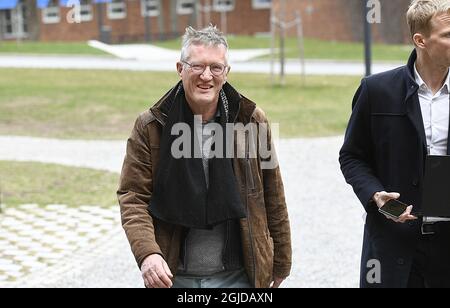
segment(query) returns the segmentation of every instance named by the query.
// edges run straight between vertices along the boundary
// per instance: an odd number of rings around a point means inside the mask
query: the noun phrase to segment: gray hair
[[[228,64],[228,48],[229,48],[227,40],[224,34],[215,26],[209,25],[208,27],[201,30],[197,30],[190,26],[186,28],[186,31],[183,37],[181,55],[181,61],[188,61],[189,57],[189,50],[190,46],[194,45],[201,46],[212,46],[217,47],[223,45],[226,49],[226,64]]]

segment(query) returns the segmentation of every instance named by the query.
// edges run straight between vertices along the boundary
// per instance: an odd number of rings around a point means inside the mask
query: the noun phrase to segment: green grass
[[[154,104],[169,89],[179,80],[176,73],[101,71],[9,69],[0,69],[0,135],[20,135],[61,138],[106,139],[123,139],[128,136],[138,114]],[[235,87],[265,110],[272,122],[280,123],[282,137],[319,136],[342,134],[348,121],[352,97],[359,83],[359,77],[325,77],[321,76],[307,77],[304,87],[299,77],[288,77],[286,87],[271,87],[268,75],[231,74],[229,80]]]
[[[100,50],[90,47],[87,43],[83,42],[30,42],[26,41],[17,43],[16,41],[12,42],[0,41],[0,53],[7,53],[30,54],[48,54],[77,55],[108,55],[108,54]]]
[[[362,60],[364,55],[363,43],[334,42],[330,41],[323,41],[315,39],[305,39],[305,57],[308,59],[323,59],[346,60]],[[373,58],[377,61],[406,61],[412,50],[412,46],[406,45],[396,45],[374,44],[373,49]],[[229,39],[230,48],[235,49],[262,48],[270,48],[271,44],[270,38],[266,37],[231,36]],[[299,52],[297,40],[290,37],[286,42],[286,56],[289,58],[299,58]],[[179,50],[181,45],[181,40],[177,39],[175,40],[155,43],[158,46],[175,50]],[[279,44],[277,40],[275,48],[279,48]],[[268,59],[269,57],[266,56],[262,58]]]
[[[100,171],[96,171],[89,169],[65,167],[51,164],[28,163],[4,161],[0,161],[0,188],[2,195],[2,203],[8,206],[15,206],[28,203],[36,203],[40,205],[57,204],[64,204],[70,206],[90,205],[105,206],[112,206],[117,204],[116,193],[118,182],[118,175],[111,173]]]
[[[109,54],[89,46],[84,42],[30,42],[26,41],[21,43],[0,41],[0,53],[38,54],[89,55],[109,55]],[[310,59],[358,60],[363,60],[363,47],[362,43],[356,43],[325,41],[314,39],[305,39],[305,58]],[[373,51],[373,57],[375,61],[406,61],[412,49],[410,45],[396,45],[374,44]],[[229,36],[229,46],[233,49],[270,48],[271,42],[269,37],[259,36],[255,37],[251,36]],[[299,54],[297,40],[293,38],[288,38],[286,42],[286,54],[288,58],[298,58]],[[152,43],[158,46],[175,50],[180,50],[181,44],[181,39],[172,40]],[[276,41],[276,48],[279,48],[279,43]],[[268,59],[268,56],[264,56],[263,59]]]
[[[351,101],[354,93],[360,82],[360,78],[354,77],[328,77],[321,76],[307,77],[303,87],[300,77],[288,77],[285,87],[278,86],[272,87],[267,76],[263,75],[234,75],[230,80],[243,94],[256,102],[267,114],[271,122],[280,124],[281,137],[312,137],[336,135],[343,134],[347,125],[351,110]]]

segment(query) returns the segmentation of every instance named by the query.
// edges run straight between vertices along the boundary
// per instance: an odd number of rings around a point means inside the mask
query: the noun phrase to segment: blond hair
[[[407,19],[411,34],[411,38],[417,33],[421,33],[428,36],[431,32],[431,21],[434,16],[447,13],[450,14],[450,0],[413,0],[408,10],[407,15]]]

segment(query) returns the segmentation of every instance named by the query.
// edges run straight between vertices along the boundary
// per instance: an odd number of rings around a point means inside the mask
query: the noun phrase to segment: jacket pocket
[[[409,134],[409,132],[411,125],[406,113],[400,112],[380,112],[378,113],[372,113],[371,118],[371,124],[372,136],[375,143],[380,143],[377,145],[381,146],[383,144],[390,144],[393,142],[404,139],[404,136]]]

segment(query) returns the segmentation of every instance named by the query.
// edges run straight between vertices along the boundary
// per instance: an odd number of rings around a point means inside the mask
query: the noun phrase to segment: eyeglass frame
[[[194,65],[200,65],[204,66],[204,68],[202,72],[198,72],[195,74],[201,75],[205,72],[207,67],[209,67],[211,74],[216,77],[220,77],[224,75],[225,72],[227,72],[228,74],[230,67],[231,66],[220,63],[213,63],[208,65],[201,63],[190,63],[186,61],[181,60],[180,62],[183,64],[188,65],[192,71],[194,71],[193,68]],[[218,65],[223,66],[223,69],[221,73],[216,75],[216,73],[215,75],[211,69],[212,64],[213,65]],[[228,68],[228,72],[227,71]]]

